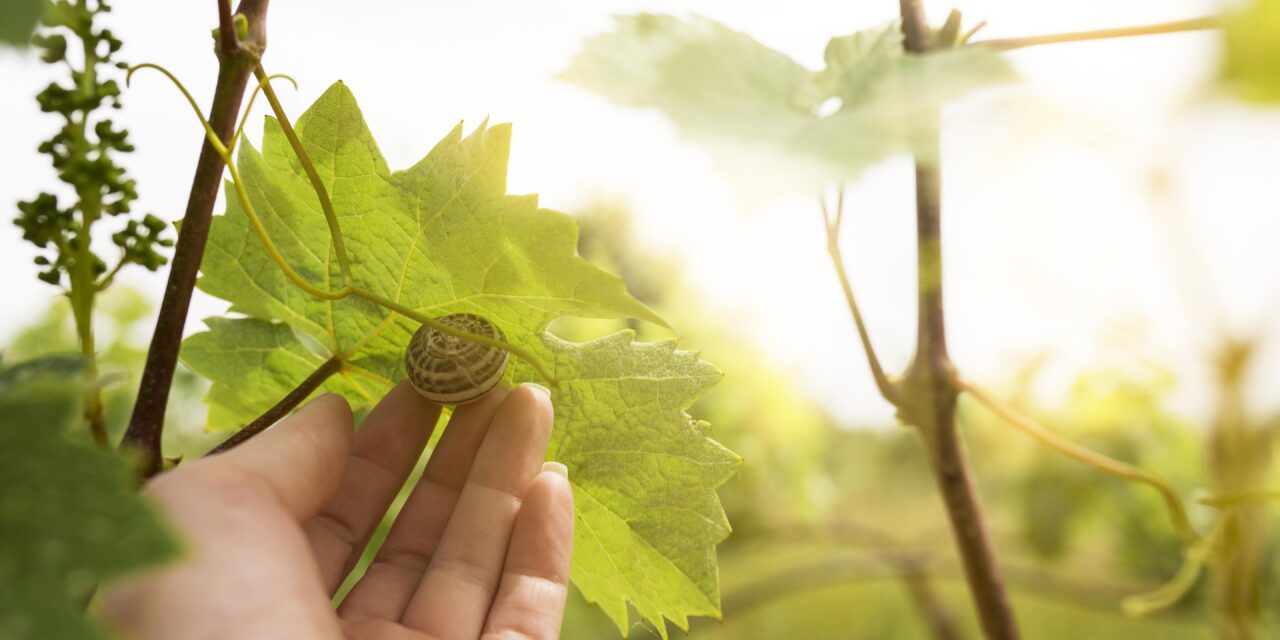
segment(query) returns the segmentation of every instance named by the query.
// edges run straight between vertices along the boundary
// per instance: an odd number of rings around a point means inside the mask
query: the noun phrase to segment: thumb
[[[347,401],[337,394],[324,394],[314,399],[296,413],[236,448],[208,459],[209,466],[224,466],[226,472],[262,482],[300,522],[315,515],[339,488],[351,450],[353,435],[353,416]]]

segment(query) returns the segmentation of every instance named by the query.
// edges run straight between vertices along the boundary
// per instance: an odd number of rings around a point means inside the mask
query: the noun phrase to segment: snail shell
[[[434,403],[460,405],[479,399],[499,383],[505,373],[509,354],[504,350],[467,341],[424,325],[417,330],[409,342],[405,355],[405,363],[409,381],[419,394]],[[438,321],[479,336],[505,341],[505,335],[492,323],[478,314],[460,313],[439,318]]]

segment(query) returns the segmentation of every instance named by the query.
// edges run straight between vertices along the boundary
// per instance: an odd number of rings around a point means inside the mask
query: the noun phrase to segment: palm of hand
[[[131,638],[349,638],[353,640],[415,640],[513,636],[544,639],[557,638],[566,594],[573,521],[572,495],[564,475],[551,471],[539,473],[552,423],[550,400],[543,391],[525,385],[508,394],[499,392],[457,410],[371,566],[335,612],[329,600],[353,566],[424,449],[440,411],[403,384],[387,395],[352,436],[350,409],[338,396],[321,396],[292,417],[236,449],[182,467],[159,478],[147,489],[188,541],[188,555],[177,565],[134,578],[106,592],[107,616]]]

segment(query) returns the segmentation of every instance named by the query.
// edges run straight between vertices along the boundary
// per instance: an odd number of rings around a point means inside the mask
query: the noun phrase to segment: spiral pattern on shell
[[[498,384],[505,372],[509,356],[505,350],[470,342],[424,325],[417,330],[411,339],[405,353],[405,363],[409,381],[418,393],[430,401],[440,404],[464,404],[478,399]],[[460,313],[439,318],[438,321],[469,333],[505,342],[505,335],[492,323],[478,314]]]

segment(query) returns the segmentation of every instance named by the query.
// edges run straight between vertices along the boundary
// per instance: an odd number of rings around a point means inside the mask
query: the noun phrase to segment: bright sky
[[[1054,402],[1074,371],[1136,349],[1180,374],[1179,407],[1196,413],[1208,406],[1206,355],[1214,344],[1214,322],[1240,334],[1280,330],[1280,217],[1274,187],[1280,162],[1280,113],[1246,109],[1212,97],[1205,90],[1214,68],[1215,36],[1202,33],[1037,48],[1011,55],[1027,82],[1020,87],[989,92],[952,107],[944,147],[944,235],[950,338],[954,357],[971,378],[1007,382],[1010,368],[1041,354],[1049,356],[1044,401]],[[510,183],[515,193],[540,193],[545,206],[569,211],[602,195],[631,202],[642,241],[683,261],[686,275],[727,328],[760,343],[769,365],[793,372],[836,416],[851,423],[888,422],[891,412],[876,396],[826,257],[814,199],[778,201],[747,211],[703,150],[682,142],[671,125],[655,112],[622,108],[554,79],[586,36],[608,29],[611,15],[639,10],[698,13],[725,22],[816,68],[827,38],[895,18],[897,2],[749,2],[726,0],[677,3],[567,0],[442,3],[312,1],[271,4],[267,69],[296,76],[302,90],[282,92],[286,108],[296,116],[335,79],[349,83],[393,168],[410,166],[461,118],[473,125],[486,116],[516,123]],[[845,250],[854,283],[887,367],[897,370],[908,360],[914,337],[914,260],[910,165],[902,158],[872,170],[852,188]],[[174,220],[182,215],[201,134],[177,93],[158,76],[144,75],[127,91],[121,120],[139,150],[125,161],[141,186],[140,208]],[[126,41],[125,59],[163,63],[207,104],[216,71],[208,32],[216,21],[214,2],[117,1],[110,25]],[[1010,0],[957,0],[969,21],[988,19],[987,38],[1157,22],[1210,14],[1216,4],[1207,0],[1080,0],[1064,4]],[[32,150],[56,125],[31,99],[51,73],[34,55],[1,50],[0,55],[0,201],[5,207],[52,184],[52,170]],[[32,277],[31,250],[7,224],[0,233],[0,265],[7,310],[0,319],[0,344],[44,309],[54,291]],[[1279,408],[1280,355],[1274,334],[1255,377],[1258,402]],[[132,271],[126,280],[159,300],[164,277]],[[203,296],[195,302],[188,328],[226,307]],[[941,23],[949,6],[931,1],[932,18]],[[1157,172],[1168,189],[1153,189]]]

